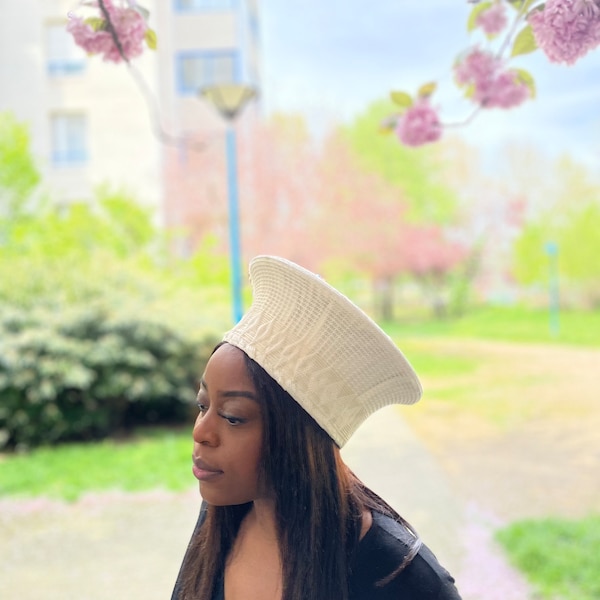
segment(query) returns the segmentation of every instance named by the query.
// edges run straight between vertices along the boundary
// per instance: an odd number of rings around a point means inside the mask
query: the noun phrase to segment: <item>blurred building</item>
[[[149,24],[158,34],[158,51],[147,50],[132,62],[133,70],[124,65],[105,62],[98,56],[88,57],[75,44],[65,28],[68,12],[83,8],[74,0],[0,0],[0,111],[11,110],[18,120],[28,122],[33,151],[43,175],[44,185],[54,199],[66,203],[91,197],[95,186],[106,183],[129,192],[143,203],[156,207],[163,218],[169,209],[165,189],[165,158],[174,147],[181,156],[186,154],[191,140],[202,140],[208,130],[217,138],[223,126],[211,108],[198,98],[198,89],[206,85],[225,82],[260,84],[259,63],[259,33],[257,0],[141,0],[140,4],[150,11]]]

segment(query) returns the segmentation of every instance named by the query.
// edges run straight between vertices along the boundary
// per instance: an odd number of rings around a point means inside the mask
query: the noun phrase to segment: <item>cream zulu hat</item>
[[[269,256],[258,256],[250,262],[250,275],[254,299],[253,304],[237,325],[224,335],[224,340],[242,350],[260,365],[303,407],[341,448],[358,427],[370,414],[389,404],[413,404],[422,396],[422,388],[416,374],[404,356],[387,335],[361,310],[340,293],[316,275],[285,259]]]

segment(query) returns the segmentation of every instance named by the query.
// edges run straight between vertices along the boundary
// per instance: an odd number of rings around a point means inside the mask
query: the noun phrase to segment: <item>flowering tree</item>
[[[531,74],[522,69],[509,66],[509,62],[515,57],[530,53],[540,48],[551,62],[572,65],[583,56],[600,45],[600,0],[483,0],[469,0],[475,5],[469,16],[467,26],[469,32],[481,30],[488,41],[487,46],[473,45],[458,56],[453,67],[456,84],[476,107],[462,124],[468,124],[480,110],[496,108],[509,109],[520,105],[528,99],[535,97],[535,82]],[[418,146],[440,140],[445,125],[440,119],[437,108],[430,103],[437,86],[433,81],[422,85],[415,97],[403,91],[393,91],[390,98],[398,107],[397,113],[387,118],[382,125],[384,129],[395,132],[400,142],[407,146]],[[499,47],[494,50],[493,44],[500,39]],[[511,19],[508,14],[510,10],[515,11]]]
[[[238,131],[238,165],[239,187],[243,192],[240,196],[241,249],[247,258],[257,254],[280,254],[311,268],[317,268],[322,255],[322,245],[311,235],[310,224],[319,200],[317,195],[318,153],[301,118],[278,115],[268,120],[245,119]],[[174,243],[181,253],[188,254],[205,245],[214,236],[217,241],[215,251],[225,252],[228,229],[226,169],[222,136],[218,136],[201,153],[169,148],[165,152],[165,196],[169,199],[165,206],[164,221],[176,236]]]
[[[449,238],[445,227],[411,217],[411,199],[401,186],[388,180],[373,168],[368,168],[354,147],[352,138],[345,130],[333,133],[325,142],[319,172],[318,217],[315,223],[319,245],[328,260],[352,265],[364,273],[372,283],[378,317],[391,321],[394,316],[394,294],[398,280],[410,281],[417,284],[437,317],[446,313],[451,275],[467,256],[467,247]]]
[[[314,230],[314,221],[319,203],[319,151],[311,139],[307,126],[301,117],[285,115],[276,115],[267,120],[260,120],[244,130],[240,138],[240,182],[244,193],[241,200],[242,234],[243,251],[248,257],[259,254],[279,254],[312,269],[317,269],[323,258],[324,247]]]

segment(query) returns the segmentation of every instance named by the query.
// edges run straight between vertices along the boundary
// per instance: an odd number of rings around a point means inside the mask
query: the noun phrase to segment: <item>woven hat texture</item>
[[[269,256],[259,256],[251,261],[249,270],[253,293],[253,303],[238,324],[223,337],[225,341],[239,348],[259,364],[303,407],[341,448],[363,421],[376,410],[391,404],[413,404],[421,398],[422,390],[418,377],[405,357],[389,337],[361,310],[343,295],[315,274],[285,259]]]

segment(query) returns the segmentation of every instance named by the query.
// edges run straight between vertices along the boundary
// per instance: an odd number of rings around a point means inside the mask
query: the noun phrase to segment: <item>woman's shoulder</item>
[[[384,586],[377,586],[377,583],[395,571],[404,560],[415,542],[414,535],[408,528],[391,517],[374,511],[372,526],[359,544],[352,567],[350,582],[351,600],[395,600],[406,597],[416,600],[461,600],[454,584],[454,580],[440,564],[430,550],[423,544],[418,553],[406,568]]]

